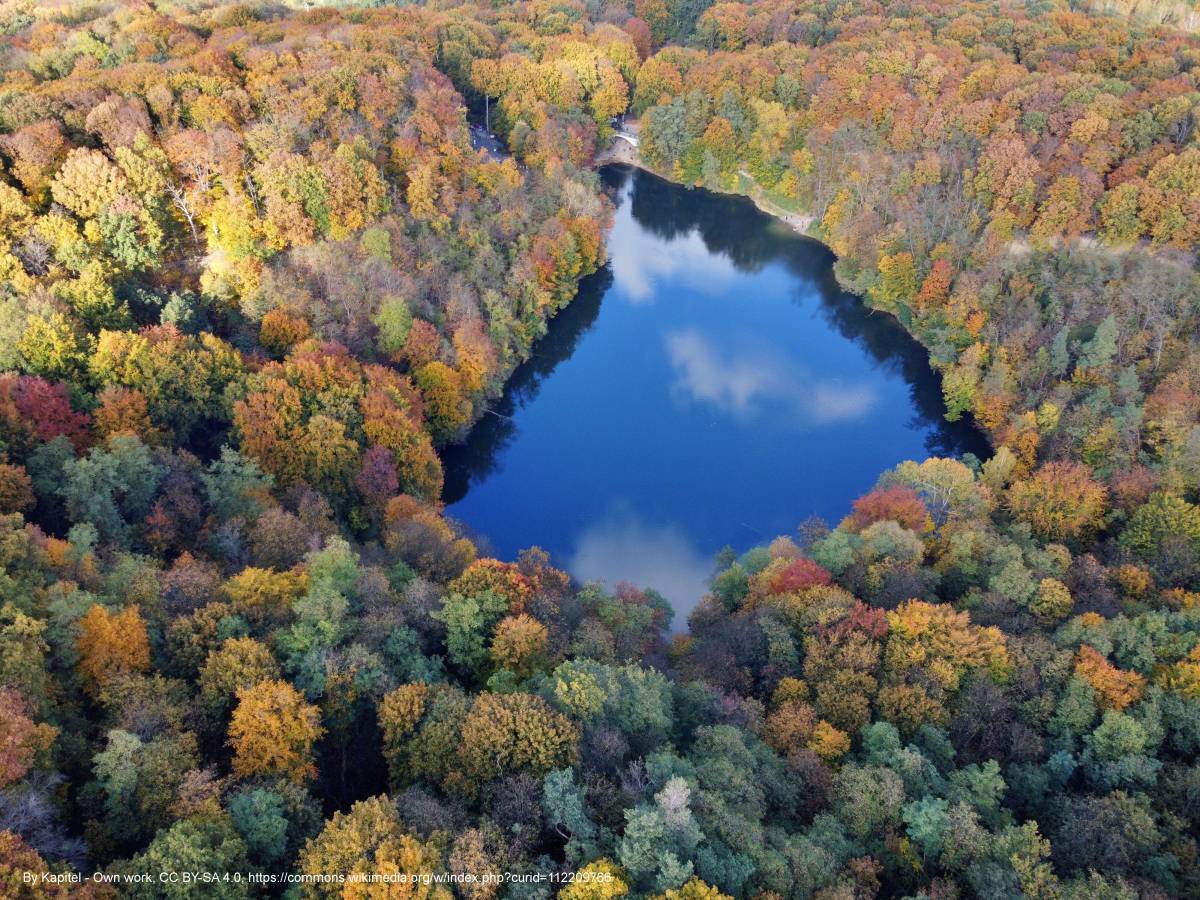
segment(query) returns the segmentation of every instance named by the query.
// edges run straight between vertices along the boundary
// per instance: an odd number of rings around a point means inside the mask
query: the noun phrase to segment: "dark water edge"
[[[576,297],[548,323],[547,333],[535,343],[530,358],[517,367],[506,384],[502,396],[490,406],[462,443],[444,447],[441,452],[445,475],[442,500],[448,507],[465,498],[471,483],[482,480],[495,471],[499,455],[511,440],[516,430],[515,414],[536,398],[543,382],[553,374],[558,365],[571,357],[580,339],[594,324],[599,314],[601,302],[612,281],[611,271],[606,266],[581,280]]]

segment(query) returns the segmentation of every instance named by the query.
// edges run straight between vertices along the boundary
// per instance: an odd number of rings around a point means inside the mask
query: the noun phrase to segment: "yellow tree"
[[[211,651],[199,673],[199,697],[206,710],[214,715],[224,715],[238,692],[262,682],[279,678],[279,668],[268,646],[250,637],[228,638],[218,649]]]
[[[1084,644],[1079,651],[1075,668],[1075,674],[1085,680],[1093,689],[1101,706],[1105,709],[1121,710],[1142,697],[1146,683],[1145,678],[1136,672],[1122,670],[1111,664],[1105,657],[1090,646]]]
[[[147,400],[142,392],[136,389],[117,386],[111,386],[104,389],[97,395],[98,405],[93,414],[93,426],[99,438],[104,441],[116,434],[134,434],[145,444],[159,444],[164,436],[154,425],[150,417]]]
[[[656,896],[653,900],[732,900],[732,898],[697,877],[694,876],[679,888],[669,890],[662,894]]]
[[[78,148],[70,152],[51,185],[51,192],[55,201],[84,220],[96,218],[104,208],[124,192],[127,185],[126,177],[104,154],[97,150]]]
[[[405,832],[401,825],[394,805],[383,795],[354,803],[348,813],[336,812],[318,836],[309,841],[300,856],[300,870],[314,877],[338,872],[347,876],[345,883],[328,883],[317,877],[303,887],[301,896],[308,898],[339,898],[343,900],[359,900],[363,898],[387,898],[391,900],[451,900],[452,894],[443,886],[430,883],[430,876],[444,871],[443,854],[432,844],[423,843]],[[368,874],[384,877],[374,883],[355,877]]]
[[[81,631],[77,644],[80,656],[79,670],[91,690],[100,690],[113,676],[149,670],[150,664],[149,644],[145,624],[136,605],[128,607],[115,615],[99,604],[93,604],[80,622]]]
[[[407,747],[409,739],[419,725],[426,709],[430,686],[422,683],[401,685],[384,696],[378,704],[377,717],[383,737],[383,752],[389,767],[389,775],[394,785],[402,784],[408,776],[407,765]]]
[[[313,745],[324,733],[317,708],[305,702],[302,696],[286,681],[264,681],[237,692],[238,703],[230,723],[228,745],[234,750],[233,767],[235,775],[244,778],[258,775],[288,778],[299,783],[316,775],[313,759]]]
[[[963,675],[972,670],[985,670],[998,679],[1007,678],[1009,663],[1004,635],[996,627],[980,627],[971,623],[969,615],[948,605],[909,600],[887,614],[888,633],[884,659],[884,685],[875,700],[880,713],[906,733],[912,734],[924,723],[942,723],[948,714],[943,701],[959,689]]]
[[[625,874],[621,867],[604,857],[581,868],[576,878],[559,893],[560,900],[611,900],[628,895],[629,887],[625,879]]]
[[[475,597],[487,591],[492,591],[508,600],[511,613],[517,614],[523,611],[526,605],[533,597],[533,586],[517,565],[489,558],[473,561],[465,571],[449,584],[449,591],[467,597]]]
[[[1003,634],[995,627],[982,627],[972,624],[968,613],[958,611],[948,605],[909,600],[887,614],[888,634],[884,658],[885,679],[891,684],[914,680],[906,677],[915,669],[920,668],[926,675],[925,679],[948,691],[956,690],[964,673],[971,669],[987,669],[1000,678],[1007,673],[1009,662]]]
[[[1168,154],[1156,163],[1147,176],[1141,194],[1141,218],[1154,244],[1158,246],[1170,244],[1186,250],[1200,240],[1200,151],[1192,147],[1179,154]]]
[[[483,693],[478,696],[462,725],[459,755],[466,775],[472,786],[514,771],[528,771],[540,777],[552,769],[572,764],[578,755],[579,727],[550,707],[540,697],[522,693],[507,694]]]
[[[465,387],[462,375],[456,370],[435,359],[415,372],[414,380],[422,392],[426,403],[429,430],[435,441],[442,442],[452,439],[469,424],[472,412],[472,402],[464,395]]]
[[[304,574],[293,571],[283,572],[253,567],[248,567],[223,583],[221,591],[237,612],[255,621],[281,619],[286,616],[292,604],[307,588],[307,579]]]
[[[497,666],[507,669],[524,679],[547,665],[548,631],[543,624],[530,616],[523,614],[507,617],[497,624],[489,653]]]
[[[1014,516],[1028,524],[1036,535],[1047,541],[1070,541],[1087,539],[1100,527],[1107,507],[1107,492],[1104,486],[1093,479],[1085,466],[1069,461],[1055,461],[1042,466],[1031,478],[1018,480],[1009,491],[1008,505]]]

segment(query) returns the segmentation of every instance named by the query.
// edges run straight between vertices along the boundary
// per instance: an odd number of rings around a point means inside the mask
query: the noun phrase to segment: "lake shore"
[[[816,220],[814,216],[786,211],[772,203],[758,192],[747,193],[709,188],[715,193],[745,197],[751,200],[759,210],[780,221],[797,234],[807,237],[813,237],[811,229]],[[619,164],[626,165],[646,171],[670,181],[675,181],[669,174],[657,170],[642,160],[638,151],[625,140],[614,139],[608,148],[596,154],[592,164],[597,168],[606,165]]]

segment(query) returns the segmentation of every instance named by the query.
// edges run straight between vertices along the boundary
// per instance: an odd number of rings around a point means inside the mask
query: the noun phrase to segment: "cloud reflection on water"
[[[767,405],[790,412],[809,424],[823,425],[862,419],[878,405],[879,399],[876,389],[870,383],[846,384],[840,381],[816,378],[788,359],[786,355],[768,346],[723,351],[711,340],[693,329],[667,333],[665,340],[667,354],[675,373],[674,390],[699,403],[707,403],[728,414],[743,417],[763,413]]]
[[[727,283],[737,277],[737,271],[732,261],[724,255],[712,253],[707,247],[698,230],[693,229],[683,237],[671,239],[658,238],[632,225],[624,227],[619,223],[609,234],[609,265],[616,283],[632,304],[640,304],[652,301],[659,283],[680,284],[710,293],[721,290]],[[626,204],[617,213],[618,218],[632,217]]]
[[[670,602],[676,614],[674,624],[676,629],[684,628],[687,617],[705,593],[713,561],[697,550],[692,541],[680,527],[671,524],[657,525],[648,524],[628,509],[621,509],[591,526],[579,536],[574,553],[568,563],[569,572],[579,581],[602,581],[611,589],[623,581],[657,590]]]

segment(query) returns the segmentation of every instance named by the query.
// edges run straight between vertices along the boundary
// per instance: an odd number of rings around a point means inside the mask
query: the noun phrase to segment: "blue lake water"
[[[837,288],[827,247],[796,235],[744,199],[687,189],[640,171],[610,166],[600,174],[617,207],[607,267],[583,283],[577,298],[557,316],[529,362],[518,369],[494,412],[485,416],[463,445],[445,451],[447,514],[462,523],[484,552],[509,560],[526,547],[538,545],[580,580],[628,581],[663,592],[678,610],[677,628],[702,594],[716,553],[727,544],[741,550],[794,530],[814,514],[835,525],[884,470],[905,459],[987,452],[987,444],[969,424],[944,422],[939,380],[926,363],[926,354],[894,321]]]

